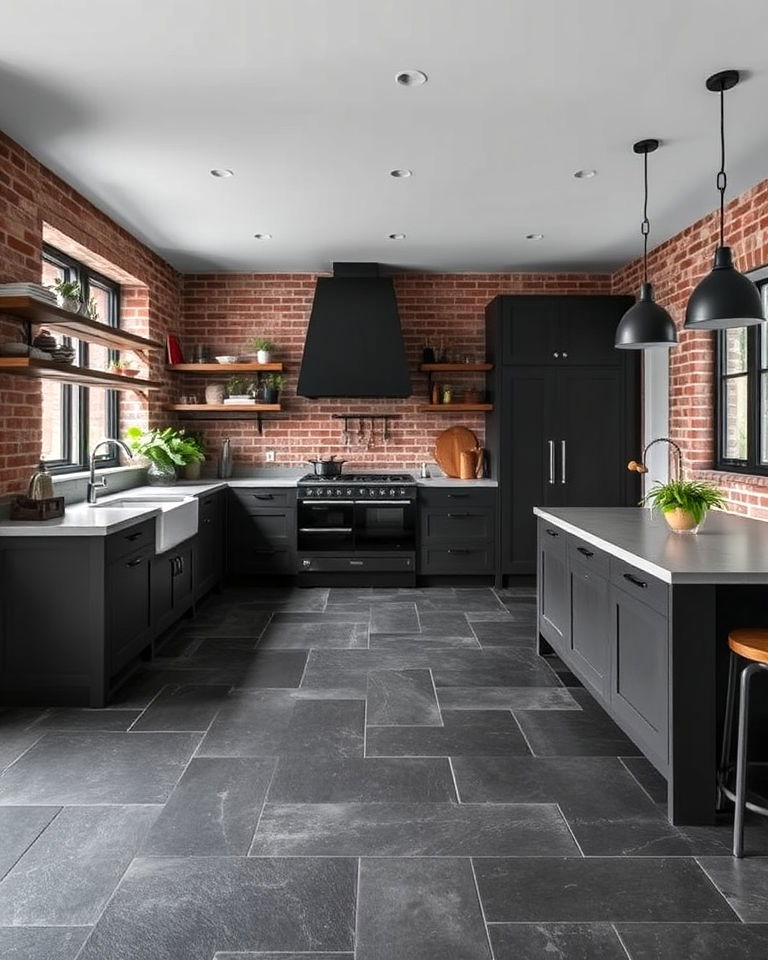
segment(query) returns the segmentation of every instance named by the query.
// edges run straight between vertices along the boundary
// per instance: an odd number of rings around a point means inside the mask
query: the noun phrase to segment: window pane
[[[42,440],[41,457],[47,461],[59,461],[64,459],[66,454],[63,441],[63,405],[64,387],[55,381],[41,380],[42,402]]]
[[[742,327],[725,331],[725,374],[732,374],[746,372],[747,368],[747,341],[748,328]]]
[[[724,455],[726,459],[741,460],[747,460],[747,430],[748,422],[747,399],[747,387],[748,379],[746,375],[724,381]]]
[[[761,426],[760,449],[760,460],[762,464],[768,463],[768,374],[763,372],[760,376],[760,420]]]

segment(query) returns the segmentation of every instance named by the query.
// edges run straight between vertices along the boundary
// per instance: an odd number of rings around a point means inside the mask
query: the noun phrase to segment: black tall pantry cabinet
[[[637,475],[626,470],[626,463],[639,455],[640,417],[639,353],[614,349],[616,324],[634,299],[615,296],[568,296],[508,295],[496,297],[486,308],[486,334],[488,358],[495,365],[487,384],[494,411],[488,416],[486,429],[492,476],[499,481],[499,575],[534,574],[536,569],[536,523],[532,511],[534,506],[634,506],[639,501],[640,489]]]

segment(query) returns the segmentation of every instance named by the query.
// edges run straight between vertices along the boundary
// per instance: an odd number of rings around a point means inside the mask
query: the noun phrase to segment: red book
[[[184,358],[182,349],[178,338],[172,334],[167,334],[166,340],[167,356],[168,365],[172,365],[184,363]]]

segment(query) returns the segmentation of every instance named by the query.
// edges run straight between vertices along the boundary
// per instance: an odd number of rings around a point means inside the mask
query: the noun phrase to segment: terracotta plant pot
[[[182,469],[182,475],[184,480],[194,481],[200,479],[202,466],[202,461],[196,461],[186,464]]]
[[[664,511],[663,515],[667,523],[672,530],[677,533],[696,534],[700,526],[690,512],[681,508],[675,508],[675,509]]]

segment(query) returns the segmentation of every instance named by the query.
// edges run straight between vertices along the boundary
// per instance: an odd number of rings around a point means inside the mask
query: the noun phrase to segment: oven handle
[[[357,500],[359,501],[354,501],[355,505],[370,505],[387,506],[385,505],[396,506],[410,505],[416,501],[410,500]]]
[[[316,527],[318,528],[310,527],[303,527],[298,529],[300,533],[305,533],[312,534],[317,533],[321,534],[332,533],[352,533],[352,527]]]
[[[355,501],[345,500],[324,500],[302,499],[298,503],[305,505],[317,504],[326,505],[332,504],[343,505],[353,505]]]

